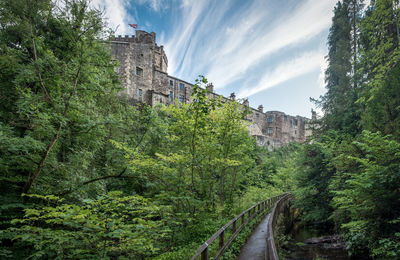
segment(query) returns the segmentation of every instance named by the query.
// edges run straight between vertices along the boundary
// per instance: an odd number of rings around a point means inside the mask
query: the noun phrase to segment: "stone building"
[[[176,99],[183,103],[188,103],[192,102],[191,97],[193,84],[167,74],[168,61],[167,57],[162,46],[158,46],[156,42],[156,35],[154,32],[148,33],[137,29],[135,36],[115,37],[111,42],[111,53],[113,58],[119,60],[120,64],[116,72],[122,77],[120,78],[125,89],[123,93],[131,100],[133,104],[140,102],[153,106],[160,103],[166,105],[172,104]],[[308,119],[300,116],[290,116],[278,111],[270,111],[264,112],[262,105],[256,109],[249,107],[249,103],[246,99],[242,104],[249,108],[250,114],[245,118],[249,123],[249,134],[256,137],[259,144],[273,148],[288,144],[291,142],[304,142],[310,133],[307,129],[307,125]],[[212,85],[208,85],[211,96],[220,96],[215,93]],[[235,99],[235,95],[232,93],[229,99]]]

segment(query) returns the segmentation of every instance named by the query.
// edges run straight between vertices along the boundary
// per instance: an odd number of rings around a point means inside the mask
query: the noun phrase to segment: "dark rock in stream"
[[[305,244],[311,244],[324,247],[326,249],[344,249],[347,247],[346,246],[343,240],[343,237],[339,235],[328,235],[330,236],[326,236],[316,237],[310,238],[304,241]]]
[[[353,259],[347,255],[346,246],[343,240],[343,237],[339,235],[329,235],[303,227],[292,230],[291,237],[283,247],[286,252],[284,259],[289,260],[313,260],[317,259],[338,260],[348,260]]]

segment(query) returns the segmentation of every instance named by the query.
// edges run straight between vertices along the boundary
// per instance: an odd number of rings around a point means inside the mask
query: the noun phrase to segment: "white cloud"
[[[307,41],[318,34],[330,25],[332,9],[335,3],[333,0],[325,1],[306,0],[294,13],[290,13],[278,20],[274,25],[273,29],[269,26],[257,20],[251,27],[246,30],[250,33],[246,33],[237,35],[233,32],[231,36],[215,51],[217,58],[210,65],[207,75],[210,81],[215,83],[216,88],[222,88],[235,81],[244,77],[249,69],[256,65],[262,60],[285,47],[292,46],[297,43]],[[243,20],[262,15],[266,12],[261,3],[259,3],[260,6],[253,9],[251,16],[243,17]],[[234,43],[236,41],[242,42],[240,44]],[[230,51],[226,53],[223,51],[228,49]]]
[[[251,96],[269,88],[270,88],[307,73],[309,73],[319,68],[324,59],[324,55],[322,51],[315,51],[313,52],[303,53],[302,55],[277,66],[276,68],[270,71],[266,71],[263,76],[260,80],[257,85],[251,88],[244,88],[239,91],[238,96],[239,98],[243,98]]]
[[[137,3],[141,5],[145,4],[147,5],[156,12],[158,12],[163,8],[161,7],[165,7],[165,4],[163,0],[137,0]]]
[[[129,27],[128,23],[136,23],[134,18],[128,13],[129,1],[127,0],[91,0],[91,5],[96,8],[104,11],[104,15],[107,21],[108,25],[111,29],[115,30],[115,34],[122,34],[120,35],[128,34],[132,34],[133,30]]]
[[[208,32],[219,23],[228,5],[227,6],[228,1],[218,1],[219,6],[216,9],[217,2],[204,1],[189,1],[183,0],[181,6],[181,15],[176,16],[174,33],[170,36],[165,45],[169,61],[169,73],[177,76],[181,76],[183,70],[193,69],[193,58],[197,56],[204,55],[204,53],[200,53],[205,50],[201,46],[210,34]],[[180,66],[184,63],[184,67]]]

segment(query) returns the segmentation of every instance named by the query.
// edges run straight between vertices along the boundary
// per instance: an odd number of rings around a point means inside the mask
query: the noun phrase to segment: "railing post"
[[[224,245],[224,232],[223,230],[219,236],[219,249],[221,249]]]
[[[241,222],[243,226],[244,225],[245,219],[245,214],[242,214],[241,218]]]
[[[201,260],[209,260],[208,247],[206,247],[202,253],[201,256]]]
[[[236,220],[235,220],[232,225],[232,232],[233,234],[236,230]]]

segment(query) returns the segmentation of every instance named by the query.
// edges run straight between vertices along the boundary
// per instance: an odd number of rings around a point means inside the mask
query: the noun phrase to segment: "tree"
[[[375,257],[383,259],[396,258],[400,256],[400,249],[399,245],[400,239],[399,217],[400,213],[400,193],[398,188],[400,184],[400,177],[398,157],[400,150],[400,143],[383,136],[379,133],[364,132],[353,142],[342,143],[339,148],[342,152],[335,157],[337,171],[335,176],[339,177],[331,188],[334,195],[332,205],[335,209],[334,215],[345,234],[345,238],[351,253],[367,253]]]
[[[98,143],[90,142],[89,136],[104,135],[101,125],[105,124],[109,107],[102,109],[118,92],[117,81],[106,45],[100,41],[106,36],[100,13],[89,8],[87,1],[65,1],[63,5],[55,5],[52,1],[1,1],[1,17],[3,26],[1,30],[1,66],[8,72],[3,75],[2,81],[7,82],[0,90],[1,96],[7,97],[7,102],[2,106],[1,119],[3,132],[12,140],[12,144],[3,143],[4,149],[2,149],[3,166],[6,172],[19,176],[16,185],[26,193],[31,191],[43,174],[49,177],[48,184],[53,187],[52,181],[66,176],[57,176],[64,167],[71,167],[70,160],[81,160],[80,166],[85,165],[93,154],[89,151],[95,151],[100,148]],[[77,144],[88,149],[72,152],[71,148]],[[52,168],[59,168],[58,172],[53,172]]]
[[[362,116],[362,123],[365,129],[373,131],[380,131],[386,134],[393,134],[400,141],[398,129],[400,118],[398,96],[398,86],[396,82],[399,76],[399,71],[398,66],[400,54],[399,43],[399,23],[398,19],[399,11],[398,5],[394,2],[390,0],[381,0],[372,2],[361,24],[361,41],[363,49],[361,57],[361,70],[364,75],[365,80],[363,89],[362,89],[359,102],[363,104],[365,110]]]
[[[358,91],[356,74],[357,54],[357,44],[358,40],[357,33],[357,24],[359,12],[359,6],[358,1],[346,1],[342,2],[338,2],[334,10],[334,15],[328,39],[329,54],[328,55],[328,67],[325,74],[327,92],[318,102],[325,114],[322,120],[322,127],[319,131],[326,131],[332,129],[351,133],[354,135],[359,132],[360,111],[358,106],[355,102],[358,100],[357,91]]]

